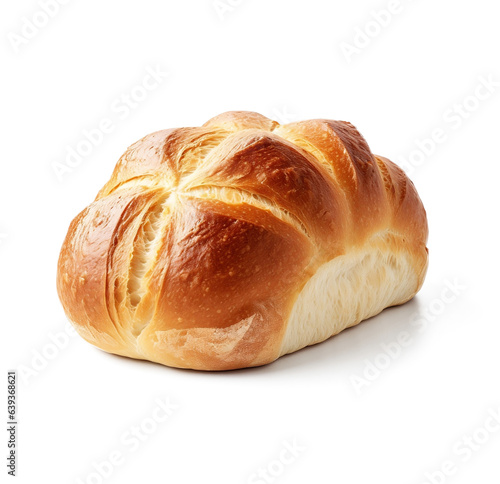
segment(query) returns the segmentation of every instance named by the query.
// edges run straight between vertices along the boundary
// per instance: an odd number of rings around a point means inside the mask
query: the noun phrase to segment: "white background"
[[[500,432],[489,415],[500,412],[498,176],[500,159],[498,152],[500,92],[498,5],[494,0],[457,1],[445,0],[358,1],[222,0],[217,11],[212,1],[70,1],[47,19],[36,1],[3,2],[1,19],[3,72],[1,77],[2,149],[0,189],[2,369],[18,369],[18,483],[101,483],[372,483],[399,484],[496,482],[500,480]],[[199,125],[222,111],[254,110],[283,122],[317,117],[349,120],[357,126],[375,152],[404,165],[427,207],[430,229],[430,269],[423,289],[410,304],[390,310],[321,344],[283,358],[267,367],[223,373],[184,371],[108,355],[75,336],[64,336],[66,320],[55,290],[57,256],[71,218],[91,202],[127,146],[148,133],[170,127]],[[84,130],[95,130],[106,117],[113,128],[58,180],[54,167],[65,163],[67,152],[85,140]],[[122,96],[139,89],[148,68],[170,73],[133,108],[123,108]],[[154,423],[158,398],[168,398],[178,407],[164,422]],[[138,446],[129,439],[135,425],[150,432]],[[121,458],[112,470],[104,463],[99,476],[93,468],[118,452]],[[286,443],[300,447],[296,457],[284,453]],[[2,432],[2,463],[7,455],[7,432]],[[391,8],[395,13],[377,17],[372,13]],[[406,335],[409,344],[402,348],[397,341]],[[437,129],[439,142],[428,141]],[[454,475],[436,473],[443,467]],[[259,468],[269,477],[256,477]],[[6,419],[6,402],[0,410]]]

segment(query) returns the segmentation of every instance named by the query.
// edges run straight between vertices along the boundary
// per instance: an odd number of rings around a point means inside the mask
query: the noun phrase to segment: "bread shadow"
[[[306,370],[324,370],[326,366],[333,369],[337,366],[344,366],[352,362],[356,363],[364,359],[369,358],[382,351],[381,345],[396,341],[401,332],[407,332],[413,337],[419,335],[412,323],[412,317],[419,312],[422,302],[416,297],[404,305],[387,308],[377,315],[339,333],[322,342],[304,348],[296,352],[284,356],[272,364],[258,369],[268,369],[274,371],[287,371],[299,367]]]

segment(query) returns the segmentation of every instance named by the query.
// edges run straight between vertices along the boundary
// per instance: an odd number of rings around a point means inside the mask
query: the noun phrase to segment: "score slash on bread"
[[[72,221],[60,254],[57,282],[58,292],[66,313],[83,339],[108,352],[171,366],[204,370],[226,370],[267,364],[288,353],[322,341],[382,311],[386,307],[402,304],[413,298],[423,284],[428,262],[426,213],[414,186],[401,169],[383,157],[373,155],[362,135],[348,122],[318,119],[282,125],[254,112],[227,112],[198,127],[163,130],[149,135],[129,147],[117,163],[111,178],[91,204]]]

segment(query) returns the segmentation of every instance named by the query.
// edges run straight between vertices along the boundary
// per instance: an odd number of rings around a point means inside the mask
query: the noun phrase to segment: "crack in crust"
[[[239,205],[240,204],[246,204],[260,209],[269,211],[278,218],[283,221],[292,226],[306,237],[310,239],[311,237],[303,223],[297,217],[281,207],[270,199],[254,193],[237,188],[213,185],[205,185],[197,187],[192,187],[185,191],[180,193],[181,195],[204,199],[217,200],[229,204]]]
[[[144,218],[135,238],[131,260],[128,273],[127,292],[127,299],[126,304],[129,310],[132,314],[132,334],[137,338],[146,326],[148,322],[135,317],[139,305],[143,297],[147,290],[147,284],[151,276],[151,271],[157,259],[162,236],[169,221],[169,205],[170,195],[166,194],[156,202]]]

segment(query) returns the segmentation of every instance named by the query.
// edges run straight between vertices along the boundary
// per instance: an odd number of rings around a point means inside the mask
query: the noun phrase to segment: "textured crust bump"
[[[60,254],[57,283],[59,296],[69,319],[87,341],[109,352],[183,368],[223,370],[267,364],[282,355],[323,340],[392,305],[405,303],[420,290],[428,264],[426,213],[412,183],[400,168],[383,157],[374,156],[361,134],[348,122],[325,120],[313,120],[283,125],[252,112],[229,112],[215,117],[201,127],[172,129],[152,133],[131,146],[118,161],[110,181],[100,191],[95,201],[75,218],[71,224]]]

